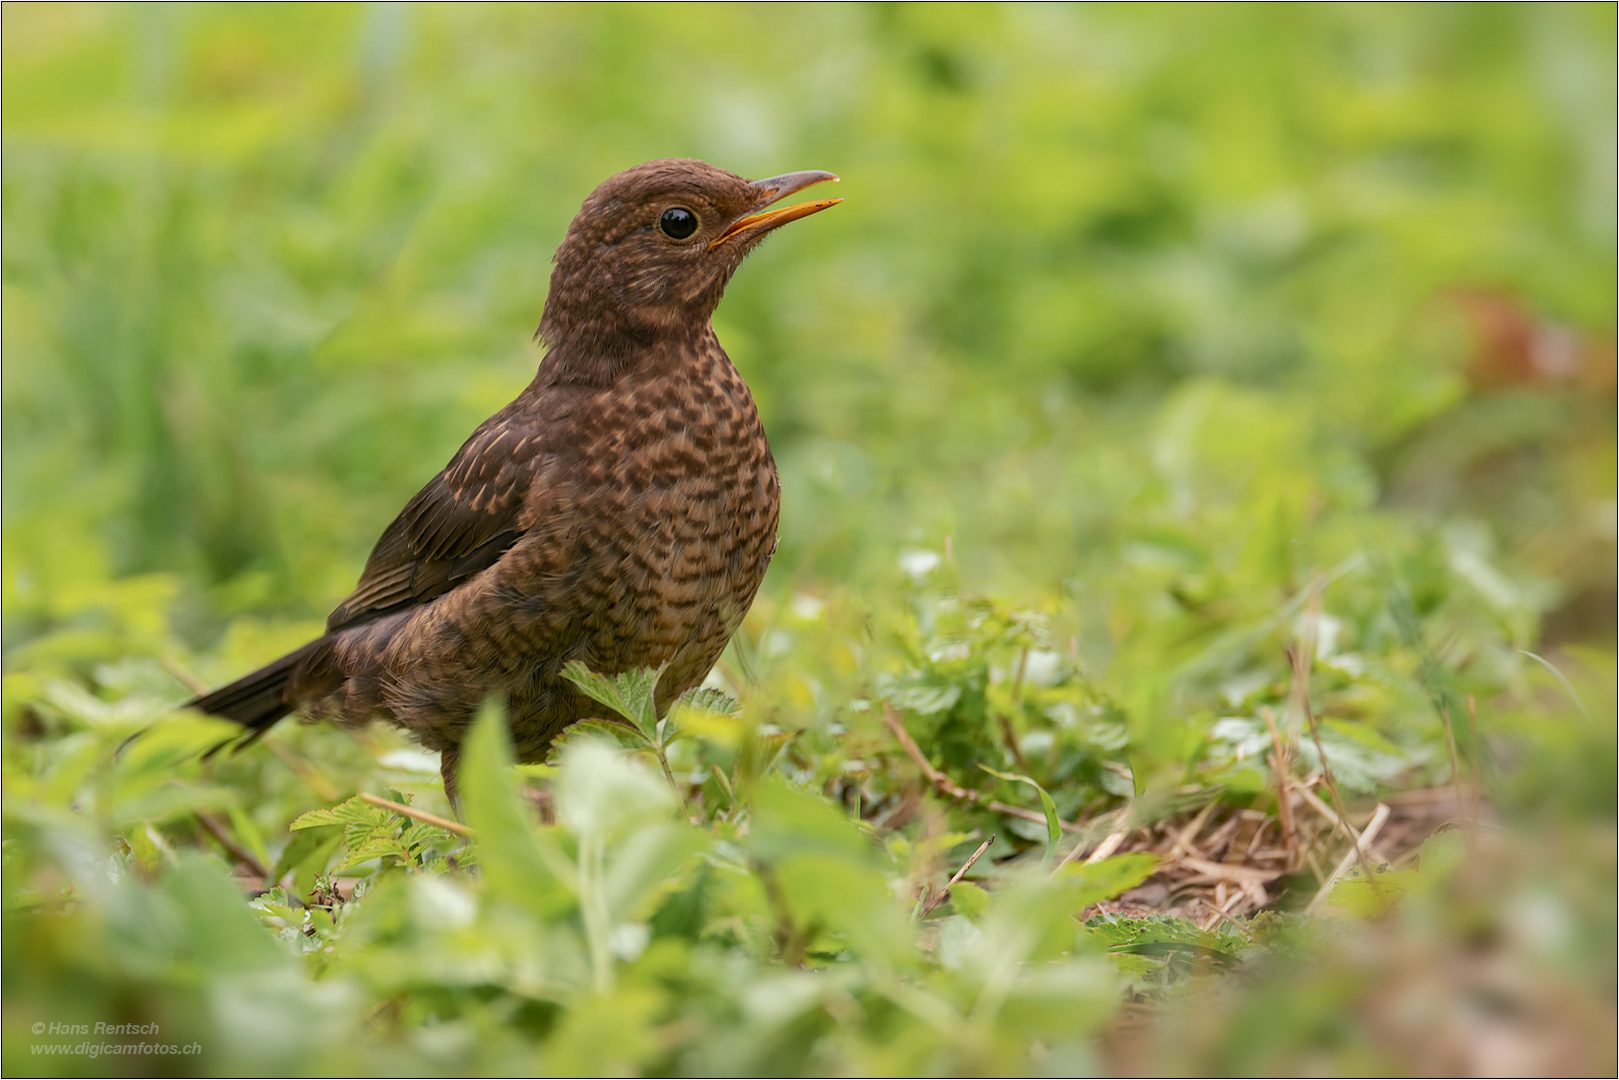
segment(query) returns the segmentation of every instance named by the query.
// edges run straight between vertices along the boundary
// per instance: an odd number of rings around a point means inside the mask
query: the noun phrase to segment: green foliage
[[[1139,852],[1107,858],[1093,863],[1071,863],[1059,869],[1059,881],[1071,894],[1070,901],[1078,911],[1121,894],[1145,881],[1155,869],[1158,860],[1149,853]]]
[[[608,678],[589,671],[583,663],[576,660],[565,666],[562,674],[594,700],[606,705],[631,723],[648,746],[656,746],[663,740],[653,692],[664,669],[639,669]]]
[[[1464,838],[1457,830],[1437,834],[1426,841],[1418,851],[1416,868],[1366,874],[1341,881],[1330,894],[1328,902],[1338,909],[1364,917],[1383,916],[1406,895],[1432,896],[1456,870],[1464,855]]]
[[[1043,865],[1049,866],[1061,835],[1061,821],[1054,801],[1048,792],[1035,779],[1019,774],[1002,772],[980,764],[982,770],[1000,780],[1025,784],[1035,789],[1040,801],[1045,820],[1046,832],[1046,845]]]
[[[1155,975],[1166,981],[1182,978],[1199,968],[1233,968],[1250,948],[1248,936],[1228,930],[1206,932],[1183,919],[1156,915],[1141,917],[1098,915],[1086,922],[1093,939],[1106,946],[1121,968],[1132,974]]]
[[[1507,1004],[1492,1018],[1612,1016],[1615,767],[1613,611],[1614,57],[1611,7],[568,7],[6,5],[4,23],[3,933],[4,1066],[11,1075],[141,1072],[131,1057],[37,1054],[35,1024],[157,1023],[155,1041],[200,1047],[147,1070],[177,1073],[726,1074],[1448,1073],[1499,1067],[1450,1055],[1440,974],[1489,967],[1509,977],[1454,998]],[[241,753],[204,754],[238,731],[176,706],[315,635],[393,513],[532,373],[549,256],[583,196],[608,173],[660,155],[696,155],[747,175],[830,167],[847,202],[773,239],[731,282],[715,328],[756,395],[783,479],[780,547],[760,596],[705,689],[660,702],[657,672],[566,672],[603,710],[559,739],[547,764],[515,766],[498,701],[479,713],[460,760],[464,836],[449,830],[437,759],[394,732],[284,723]],[[1271,719],[1299,778],[1328,766],[1351,804],[1454,783],[1445,723],[1498,828],[1451,829],[1335,887],[1326,917],[1296,915],[1320,884],[1309,873],[1267,884],[1272,909],[1251,918],[1168,915],[1176,833],[1198,808],[1273,813]],[[1125,823],[1155,849],[1050,865]],[[1174,1028],[1133,1058],[1125,1035],[1143,998]],[[1518,1046],[1595,1046],[1594,1026],[1530,1031]],[[1545,1065],[1544,1071],[1612,1071],[1611,1049]],[[1386,1003],[1427,1019],[1406,1039]],[[895,741],[897,722],[939,782]]]
[[[373,859],[391,859],[399,865],[418,868],[432,861],[431,852],[454,838],[443,829],[429,824],[402,820],[389,810],[365,803],[357,796],[334,807],[309,811],[290,822],[287,828],[292,831],[335,825],[343,827],[342,842],[347,856],[330,869],[335,874],[351,870]]]

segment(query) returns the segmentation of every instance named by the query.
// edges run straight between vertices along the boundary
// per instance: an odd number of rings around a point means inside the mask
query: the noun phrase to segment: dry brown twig
[[[325,801],[334,802],[341,798],[341,791],[314,766],[296,755],[281,745],[279,741],[273,737],[262,740],[264,744]]]
[[[1385,803],[1379,802],[1370,821],[1357,842],[1344,856],[1305,910],[1305,915],[1313,915],[1328,899],[1333,889],[1358,858],[1364,865],[1365,849],[1381,830],[1389,818],[1391,810]],[[1366,878],[1376,892],[1377,888],[1375,880],[1368,869]]]
[[[1044,814],[986,799],[979,793],[963,789],[929,762],[908,732],[892,706],[884,703],[882,718],[902,747],[936,789],[942,794],[954,799],[982,806],[994,812],[1025,819],[1044,825],[1046,821]],[[1073,832],[1083,831],[1080,825],[1059,820],[1061,830]]]
[[[1109,834],[1085,860],[1085,865],[1094,864],[1112,856],[1122,844],[1133,829],[1127,825]]]
[[[359,798],[365,803],[397,813],[435,826],[465,837],[472,838],[476,836],[476,831],[467,826],[412,807],[408,805],[390,800],[368,793],[360,793]]]
[[[1458,814],[1470,817],[1469,804],[1463,793],[1463,782],[1458,762],[1458,757],[1447,703],[1441,702],[1439,711],[1446,740],[1448,756],[1452,769],[1452,784],[1456,800]]]
[[[1194,817],[1172,840],[1172,847],[1178,854],[1197,856],[1201,854],[1193,844],[1210,815],[1218,804],[1217,802],[1208,802]]]
[[[201,695],[208,693],[211,688],[207,683],[178,660],[166,656],[159,659],[160,665],[194,694]]]
[[[1211,858],[1226,849],[1243,824],[1240,814],[1231,814],[1202,842],[1202,854]]]
[[[212,815],[205,813],[198,813],[196,817],[201,826],[235,859],[268,884],[270,873],[251,851],[229,834],[221,822]]]
[[[1087,857],[1084,864],[1089,865],[1100,861],[1112,855],[1134,829],[1125,823],[1108,834]],[[1088,850],[1088,843],[1082,840],[1064,856],[1052,869],[1054,875],[1065,866],[1073,862]],[[1127,806],[1114,813],[1121,818],[1127,817],[1129,810]]]
[[[1322,582],[1318,579],[1311,584],[1305,607],[1305,618],[1300,642],[1287,647],[1286,652],[1290,665],[1291,676],[1290,711],[1295,707],[1302,713],[1319,756],[1322,775],[1333,801],[1340,827],[1349,837],[1351,844],[1350,855],[1361,860],[1363,870],[1375,893],[1381,894],[1364,851],[1366,842],[1350,825],[1320,736],[1319,725],[1310,701],[1309,684],[1316,647],[1317,630],[1322,602]]]
[[[1333,809],[1325,804],[1310,788],[1308,781],[1304,782],[1295,781],[1292,786],[1294,790],[1308,806],[1332,826],[1333,830],[1342,832],[1351,837],[1357,836],[1352,825],[1347,825]],[[1381,864],[1389,861],[1380,849],[1368,842],[1366,846],[1368,853]]]
[[[1178,861],[1181,865],[1213,878],[1226,880],[1239,885],[1244,882],[1262,884],[1275,880],[1285,873],[1280,870],[1263,870],[1251,867],[1226,863],[1217,863],[1194,857],[1183,857]]]
[[[1277,788],[1278,818],[1289,869],[1297,868],[1299,857],[1289,780],[1291,775],[1291,756],[1286,745],[1281,738],[1271,709],[1267,706],[1261,710],[1270,732],[1273,748],[1271,759],[1273,781]]]
[[[1214,904],[1203,898],[1202,903],[1213,910],[1213,914],[1200,929],[1206,933],[1212,931],[1215,926],[1222,921],[1229,921],[1242,930],[1248,929],[1228,913],[1231,906],[1237,902],[1242,893],[1236,892]]]
[[[1466,698],[1468,712],[1470,743],[1473,754],[1473,764],[1472,803],[1470,816],[1476,827],[1479,820],[1479,800],[1482,783],[1481,771],[1482,763],[1482,750],[1479,744],[1477,729],[1477,709],[1475,697],[1469,693]]]
[[[1363,869],[1375,892],[1378,888],[1364,849],[1366,843],[1349,822],[1344,804],[1339,794],[1331,768],[1320,737],[1319,726],[1309,700],[1308,687],[1310,660],[1297,646],[1290,646],[1287,651],[1292,668],[1295,684],[1302,685],[1303,689],[1298,698],[1321,764],[1321,774],[1332,798],[1337,825],[1347,836],[1351,844],[1351,855],[1361,859]]]
[[[964,876],[995,841],[997,837],[993,834],[982,843],[949,880],[944,888],[928,902],[920,914],[924,917],[947,899],[951,889],[961,881]]]

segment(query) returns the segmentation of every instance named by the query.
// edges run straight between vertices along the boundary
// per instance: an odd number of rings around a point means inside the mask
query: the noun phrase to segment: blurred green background
[[[779,233],[737,273],[714,324],[753,391],[783,474],[782,542],[741,647],[721,665],[752,715],[804,732],[795,777],[832,794],[868,697],[899,680],[945,679],[937,649],[906,669],[884,642],[933,632],[928,597],[983,596],[1040,613],[1039,645],[1121,716],[1138,789],[1208,778],[1212,724],[1287,699],[1280,646],[1315,575],[1337,573],[1325,604],[1337,675],[1322,709],[1401,762],[1365,787],[1448,778],[1438,714],[1476,696],[1504,806],[1541,814],[1599,879],[1597,915],[1611,910],[1615,619],[1615,21],[1613,5],[1263,6],[81,6],[4,6],[4,641],[7,696],[7,886],[26,878],[24,914],[65,874],[49,830],[85,808],[75,780],[49,781],[69,740],[107,715],[186,697],[164,664],[223,681],[301,642],[351,587],[380,530],[474,428],[531,378],[551,253],[585,195],[610,173],[659,156],[697,157],[749,177],[810,168],[839,172],[843,206]],[[1098,769],[1059,764],[1060,728],[1032,766],[1069,817],[1112,806]],[[979,744],[946,731],[959,715],[892,694],[967,784]],[[28,994],[67,993],[58,953],[18,959],[7,944],[7,1014]],[[239,806],[278,850],[299,798],[259,776]],[[848,1052],[783,1068],[936,1068],[937,1060]],[[73,977],[127,995],[147,975],[91,965]],[[1611,969],[1592,992],[1611,1027]],[[984,644],[988,683],[1010,674]],[[190,820],[150,806],[127,820]],[[1583,722],[1558,678],[1583,690]],[[1612,957],[1611,924],[1592,955]]]

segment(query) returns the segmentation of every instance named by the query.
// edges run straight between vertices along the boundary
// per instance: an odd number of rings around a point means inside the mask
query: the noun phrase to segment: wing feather
[[[543,440],[533,437],[531,415],[520,411],[516,401],[480,427],[439,474],[415,495],[380,538],[353,593],[329,616],[327,627],[330,632],[434,599],[497,561],[526,531],[521,519],[523,503],[534,481],[537,455]]]

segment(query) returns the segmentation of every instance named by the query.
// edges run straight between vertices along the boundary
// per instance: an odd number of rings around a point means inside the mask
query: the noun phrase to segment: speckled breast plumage
[[[704,679],[751,604],[775,548],[780,496],[776,470],[750,392],[707,327],[663,363],[607,389],[555,385],[520,399],[486,424],[536,432],[525,493],[523,534],[497,562],[435,602],[338,633],[335,650],[348,679],[321,711],[358,723],[379,715],[416,732],[427,747],[453,753],[481,701],[492,691],[506,695],[515,750],[521,760],[538,760],[563,727],[602,710],[559,675],[571,659],[606,674],[668,664],[656,695],[661,709]],[[491,484],[482,497],[502,497]]]

